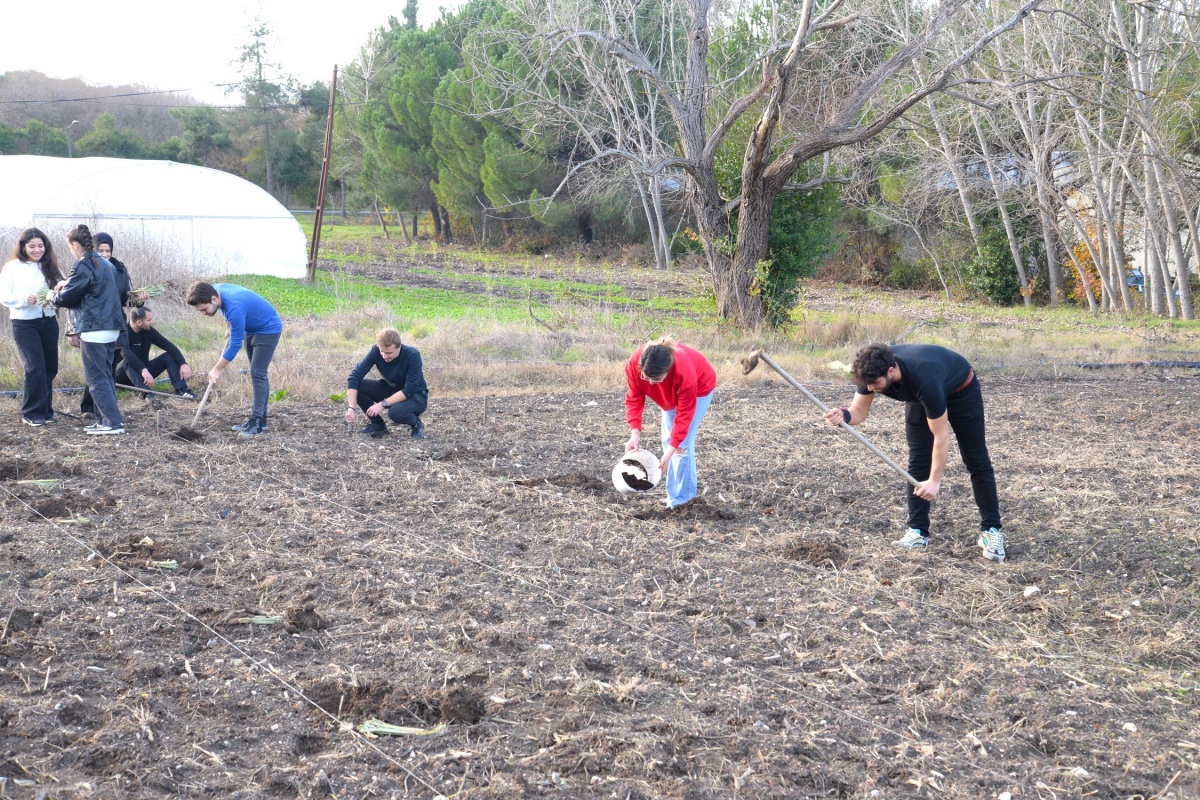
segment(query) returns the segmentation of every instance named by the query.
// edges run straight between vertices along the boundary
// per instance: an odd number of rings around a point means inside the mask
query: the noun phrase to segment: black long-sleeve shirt
[[[146,368],[146,364],[150,361],[150,348],[155,346],[167,353],[181,365],[186,363],[184,356],[177,346],[152,327],[143,331],[135,331],[127,324],[126,331],[130,343],[122,350],[122,356],[130,366],[134,367],[138,372]]]
[[[391,362],[384,360],[376,344],[350,374],[347,383],[349,389],[358,389],[362,380],[373,368],[377,369],[383,381],[396,391],[402,391],[407,398],[420,394],[427,394],[428,390],[423,374],[420,352],[411,346],[401,345],[400,351]]]

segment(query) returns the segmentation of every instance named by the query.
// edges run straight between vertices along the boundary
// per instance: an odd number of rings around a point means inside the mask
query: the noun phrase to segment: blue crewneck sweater
[[[213,285],[220,297],[222,313],[229,325],[230,331],[229,343],[222,357],[227,361],[232,361],[240,350],[246,335],[265,334],[278,334],[282,332],[282,322],[277,312],[270,303],[253,291],[233,284],[218,283]]]

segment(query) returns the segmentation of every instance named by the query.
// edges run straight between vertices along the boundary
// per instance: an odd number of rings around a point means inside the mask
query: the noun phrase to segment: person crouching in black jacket
[[[122,351],[123,357],[115,366],[115,376],[123,382],[127,377],[129,385],[139,388],[149,388],[156,378],[165,371],[169,378],[176,395],[190,399],[194,398],[186,381],[192,377],[192,371],[179,348],[153,327],[153,313],[150,308],[143,306],[131,309],[128,315],[127,335],[129,340],[128,345]],[[163,351],[154,358],[149,358],[152,345]]]
[[[385,417],[390,418],[394,423],[410,425],[412,438],[422,439],[424,426],[419,416],[427,409],[428,391],[423,374],[420,353],[413,347],[403,345],[398,330],[387,328],[377,333],[376,344],[350,374],[348,379],[347,400],[349,407],[345,416],[347,423],[354,423],[356,406],[364,410],[371,423],[359,432],[379,437],[388,433]],[[377,369],[382,380],[364,378],[373,368]]]
[[[95,254],[90,229],[85,225],[79,225],[70,231],[67,240],[73,255],[78,259],[66,280],[58,284],[48,296],[53,305],[70,309],[71,331],[80,337],[85,379],[95,401],[96,423],[84,429],[90,435],[125,434],[122,417],[117,401],[113,369],[115,352],[125,334],[116,270],[108,261]]]

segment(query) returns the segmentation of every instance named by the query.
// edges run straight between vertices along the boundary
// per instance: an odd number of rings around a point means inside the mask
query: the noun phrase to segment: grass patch
[[[324,316],[381,305],[397,316],[414,320],[436,320],[486,317],[498,322],[528,321],[528,313],[523,304],[516,301],[436,288],[381,287],[363,280],[318,271],[316,283],[308,285],[297,280],[255,275],[229,276],[229,281],[250,289],[269,299],[282,315],[291,317]]]

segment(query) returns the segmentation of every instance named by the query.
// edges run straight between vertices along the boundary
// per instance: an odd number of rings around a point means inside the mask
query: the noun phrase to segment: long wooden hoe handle
[[[867,448],[879,457],[915,488],[919,485],[918,481],[892,459],[865,438],[861,433],[844,421],[838,424],[847,431]],[[769,357],[766,353],[759,350],[757,356],[795,388],[801,391],[807,398],[824,412],[831,410]]]
[[[196,414],[189,428],[190,430],[194,430],[209,398],[211,390],[213,385],[211,380],[207,385]]]

